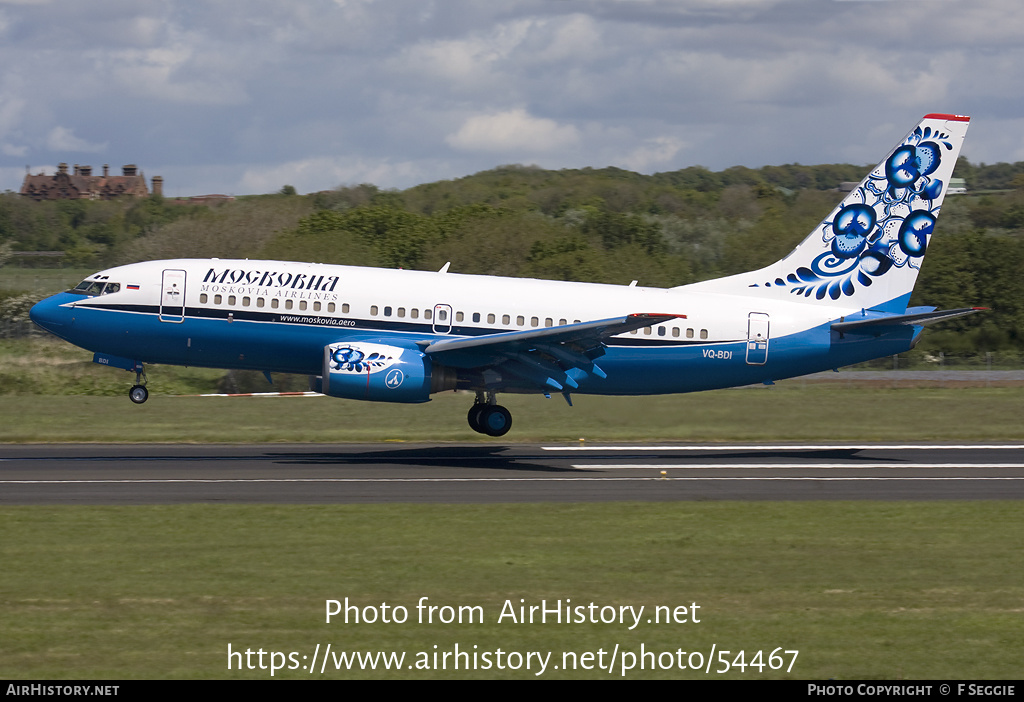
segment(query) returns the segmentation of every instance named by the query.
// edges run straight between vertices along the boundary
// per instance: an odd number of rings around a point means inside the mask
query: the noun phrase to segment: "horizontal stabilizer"
[[[899,315],[892,315],[849,321],[836,322],[831,325],[832,331],[843,333],[851,332],[856,333],[870,331],[875,328],[909,325],[924,326],[968,315],[989,309],[982,307],[912,313]]]

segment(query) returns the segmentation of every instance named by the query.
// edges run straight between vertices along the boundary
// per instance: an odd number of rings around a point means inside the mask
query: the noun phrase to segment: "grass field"
[[[416,663],[433,663],[433,652],[553,652],[543,678],[605,678],[994,679],[1019,677],[1023,638],[1019,549],[1024,537],[1024,516],[1017,503],[721,503],[544,505],[240,506],[2,508],[0,678],[270,678],[270,651],[297,652],[292,664],[311,659],[317,643],[334,651],[405,652],[401,671],[336,671],[277,670],[274,678],[408,677],[534,678],[538,667],[482,670],[420,670]],[[556,603],[645,608],[640,625],[612,623],[498,622],[507,599],[514,607]],[[710,653],[714,646],[732,664],[742,650],[747,664],[762,650],[762,663],[774,649],[798,651],[792,671],[733,667],[727,674],[648,667],[678,660],[675,651]],[[382,603],[408,609],[406,623],[325,623],[325,601],[347,599],[380,615]],[[422,596],[433,606],[477,607],[483,622],[418,624],[416,606]],[[620,652],[615,670],[563,670],[563,653],[604,652],[606,665],[616,644]],[[699,623],[646,623],[656,606],[679,607],[697,603]],[[235,651],[264,649],[266,669],[244,670],[228,669],[228,644]],[[655,654],[644,671],[621,668],[641,647]],[[724,667],[716,654],[712,671]]]
[[[28,395],[0,396],[0,442],[236,442],[475,441],[622,441],[627,440],[740,441],[1016,441],[1024,439],[1024,388],[882,388],[796,384],[728,390],[689,395],[640,398],[577,397],[572,408],[559,398],[508,395],[501,398],[515,416],[511,433],[497,440],[470,431],[465,416],[473,396],[446,392],[425,405],[388,405],[324,397],[216,398],[161,396],[154,391],[146,405],[133,405],[124,394],[112,397]],[[126,390],[128,374],[100,368],[109,374]]]

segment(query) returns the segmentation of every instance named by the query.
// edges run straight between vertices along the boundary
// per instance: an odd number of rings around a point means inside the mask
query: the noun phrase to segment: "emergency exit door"
[[[748,335],[746,353],[746,363],[754,365],[764,365],[767,360],[769,341],[769,314],[752,312],[748,316]]]
[[[184,319],[185,293],[186,274],[184,270],[167,269],[163,271],[159,317],[161,322],[181,323]]]

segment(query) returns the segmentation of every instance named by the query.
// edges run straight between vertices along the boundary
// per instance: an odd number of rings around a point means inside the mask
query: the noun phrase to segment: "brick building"
[[[56,174],[51,175],[39,174],[26,174],[20,194],[35,200],[77,199],[108,200],[123,197],[144,198],[150,195],[144,175],[133,165],[122,166],[122,175],[109,175],[109,165],[104,165],[102,175],[92,175],[92,166],[83,166],[75,165],[73,173],[69,173],[67,163],[60,163]],[[163,181],[161,176],[157,176],[152,179],[152,195],[162,197]]]

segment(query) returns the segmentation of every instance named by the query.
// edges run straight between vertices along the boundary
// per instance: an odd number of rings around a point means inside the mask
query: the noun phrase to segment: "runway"
[[[299,445],[0,445],[0,505],[61,504],[102,505],[213,503],[335,504],[348,503],[458,503],[736,500],[875,500],[1024,499],[1024,445],[842,445],[838,444],[744,445],[591,445],[447,444]]]

